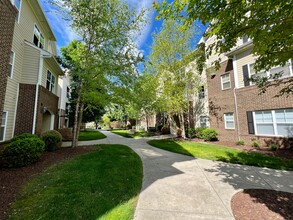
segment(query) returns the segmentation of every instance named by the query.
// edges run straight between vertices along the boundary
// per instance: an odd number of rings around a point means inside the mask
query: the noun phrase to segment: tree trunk
[[[73,134],[72,147],[76,147],[77,146],[78,136],[77,137],[78,133],[78,118],[80,105],[81,95],[81,91],[82,83],[81,83],[78,91],[76,103],[76,108],[75,112],[74,119]]]
[[[80,130],[80,129],[82,121],[84,106],[83,102],[82,104],[81,102],[80,107],[78,119],[77,135],[77,139],[78,141]]]
[[[145,116],[146,120],[146,131],[148,132],[149,125],[148,124],[148,116],[147,115]]]
[[[180,128],[182,131],[182,137],[185,139],[186,138],[184,122],[184,114],[183,113],[179,115],[179,118],[181,122],[180,123]]]

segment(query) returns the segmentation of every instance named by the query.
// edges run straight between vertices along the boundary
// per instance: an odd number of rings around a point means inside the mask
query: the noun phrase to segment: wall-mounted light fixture
[[[43,114],[47,111],[47,107],[42,105],[41,108],[41,113],[43,113]]]

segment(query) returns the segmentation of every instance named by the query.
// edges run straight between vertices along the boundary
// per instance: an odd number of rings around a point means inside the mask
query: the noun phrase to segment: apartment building
[[[57,86],[58,77],[63,74],[62,70],[58,64],[55,58],[57,54],[56,43],[56,38],[50,26],[38,0],[10,0],[17,10],[16,18],[13,37],[10,63],[11,67],[9,70],[4,103],[3,114],[5,117],[4,135],[0,141],[5,141],[10,139],[15,135],[28,132],[38,134],[44,131],[57,128],[58,116],[58,98],[57,94],[58,84]]]
[[[7,116],[5,113],[3,114],[4,101],[5,97],[7,83],[8,73],[10,71],[12,39],[15,21],[16,16],[17,12],[16,8],[11,4],[10,0],[2,0],[0,3],[0,12],[1,16],[0,23],[0,30],[6,30],[0,32],[0,89],[0,140],[4,139],[6,122],[7,120]]]
[[[70,85],[71,79],[70,81],[69,71],[65,71],[65,72],[64,76],[59,77],[58,84],[58,93],[59,101],[58,105],[59,111],[59,115],[58,128],[68,128],[69,126],[69,118],[68,116],[70,108],[70,98],[71,94]]]
[[[216,54],[212,55],[208,61],[206,70],[207,76],[208,92],[209,112],[210,126],[219,131],[219,139],[230,141],[244,140],[248,144],[254,140],[258,140],[263,144],[267,145],[272,142],[278,143],[280,145],[287,146],[292,145],[293,129],[293,96],[288,96],[274,97],[284,85],[284,83],[277,87],[269,87],[264,94],[260,94],[258,87],[248,79],[254,76],[269,76],[283,71],[282,80],[287,80],[293,76],[292,65],[292,61],[289,61],[284,67],[278,66],[268,71],[263,71],[256,73],[253,67],[256,59],[252,54],[253,42],[247,38],[239,39],[236,47],[232,49],[229,53],[220,55],[221,61],[221,66],[219,70],[215,70],[212,64],[214,60],[220,58]],[[207,46],[215,41],[215,36],[205,41]]]

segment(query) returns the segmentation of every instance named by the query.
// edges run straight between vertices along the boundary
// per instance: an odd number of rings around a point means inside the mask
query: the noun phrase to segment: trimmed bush
[[[234,143],[237,145],[244,145],[245,144],[243,140],[239,140]]]
[[[148,127],[147,131],[150,132],[156,132],[156,127]]]
[[[217,137],[218,133],[215,129],[210,128],[206,128],[204,131],[203,129],[202,136],[205,141],[215,141],[219,139]]]
[[[38,136],[34,134],[28,133],[25,133],[21,134],[12,138],[11,141],[12,142],[19,140],[25,139],[28,138],[38,138]]]
[[[203,131],[207,129],[208,128],[204,128],[200,127],[195,129],[195,134],[197,138],[203,139]]]
[[[58,129],[58,133],[59,131],[62,136],[62,140],[65,141],[72,141],[72,135],[73,137],[72,132],[72,128],[60,128],[62,129]]]
[[[186,131],[187,136],[188,138],[192,138],[196,137],[196,130],[193,128],[188,128]]]
[[[177,129],[176,133],[177,135],[177,137],[182,137],[182,130],[181,129]]]
[[[170,128],[166,126],[163,126],[161,130],[161,133],[164,134],[170,134]]]
[[[3,166],[8,167],[20,167],[29,165],[38,161],[43,153],[45,148],[45,143],[39,138],[32,137],[28,138],[15,140],[6,146],[1,154]]]
[[[49,130],[51,131],[47,131],[43,133],[42,132],[41,138],[45,143],[45,150],[48,151],[54,151],[61,147],[62,143],[62,136],[58,131],[54,130]]]

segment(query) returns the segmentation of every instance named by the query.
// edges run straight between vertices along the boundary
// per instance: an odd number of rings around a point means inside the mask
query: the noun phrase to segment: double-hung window
[[[1,121],[0,132],[0,141],[4,141],[5,135],[6,125],[7,121],[7,117],[8,113],[7,112],[3,112]]]
[[[8,70],[8,75],[11,79],[13,74],[14,59],[14,53],[15,52],[11,51],[10,56]]]
[[[55,92],[55,77],[48,69],[47,74],[46,88],[53,93]]]
[[[13,3],[15,7],[17,10],[16,18],[16,22],[19,22],[20,13],[21,5],[21,0],[14,0]]]
[[[234,121],[234,114],[232,113],[225,113],[224,116],[225,125],[225,129],[233,129],[235,128]]]
[[[200,116],[200,127],[205,128],[209,127],[208,126],[208,119],[209,121],[208,116]]]
[[[225,74],[221,76],[221,80],[222,90],[230,89],[231,87],[230,74],[228,73],[226,74]]]
[[[257,111],[254,113],[255,121],[255,126],[256,134],[259,135],[280,136],[289,137],[293,137],[293,109],[281,109],[279,110]]]
[[[204,86],[200,86],[198,90],[198,97],[199,99],[203,99],[205,96],[205,87]]]
[[[44,48],[45,39],[44,38],[38,27],[35,24],[34,29],[34,34],[33,43],[38,47],[42,49]]]

